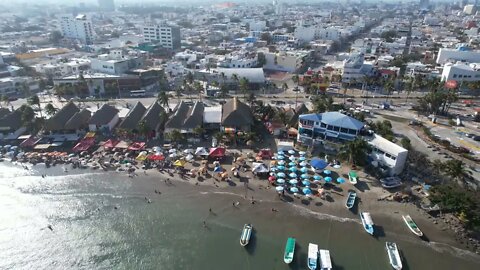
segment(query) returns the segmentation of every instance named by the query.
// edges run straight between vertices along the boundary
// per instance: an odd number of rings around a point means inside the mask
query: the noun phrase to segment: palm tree
[[[195,92],[196,90],[199,96],[199,99],[201,102],[202,98],[202,93],[204,89],[200,82],[198,82],[198,81],[194,83],[194,86]]]
[[[26,104],[24,104],[18,109],[21,113],[21,118],[22,126],[27,127],[31,127],[31,123],[33,122],[35,117],[35,113],[33,109],[28,105]]]
[[[177,143],[182,141],[184,139],[184,135],[177,129],[175,129],[168,133],[167,134],[167,138],[169,138],[173,143]]]
[[[361,165],[366,159],[366,154],[369,148],[369,147],[368,143],[364,140],[360,138],[358,138],[353,141],[347,143],[342,146],[339,153],[339,157],[342,158],[347,159],[349,163],[353,164],[353,165],[357,164]]]
[[[232,73],[231,78],[236,85],[238,85],[239,79],[237,74],[233,74]]]
[[[138,122],[138,127],[137,127],[139,134],[146,137],[150,131],[152,129],[147,125],[145,120]]]
[[[159,93],[158,93],[157,97],[157,101],[165,108],[169,108],[169,98],[168,94],[164,91],[163,91]]]
[[[45,109],[46,114],[50,117],[54,115],[57,111],[57,109],[50,103],[49,103],[45,106],[44,110]]]
[[[40,100],[38,96],[36,95],[32,95],[32,96],[28,98],[27,103],[31,106],[37,106],[38,109],[40,113],[40,117],[43,118],[40,102]]]
[[[466,175],[467,177],[467,172],[464,166],[464,163],[460,160],[449,160],[443,163],[443,170],[447,176],[448,176],[455,180],[459,180],[463,182],[464,182]]]
[[[9,102],[9,100],[8,96],[4,95],[1,95],[0,100],[5,106],[8,106]]]
[[[287,83],[283,83],[282,88],[283,92],[286,92],[288,90],[288,86]]]
[[[241,78],[239,84],[240,89],[244,97],[245,102],[246,100],[246,95],[249,90],[249,83],[248,79],[244,78]]]
[[[393,80],[391,79],[387,79],[386,81],[385,79],[384,85],[384,89],[386,92],[387,94],[386,101],[387,103],[390,96],[394,89]]]
[[[415,86],[415,83],[414,78],[409,78],[406,83],[406,87],[405,89],[407,93],[406,102],[404,103],[408,104],[408,100],[410,95],[414,90]]]
[[[202,136],[204,134],[205,130],[203,127],[199,125],[200,126],[198,126],[193,129],[193,133],[198,137]]]
[[[175,89],[175,93],[177,98],[178,103],[180,103],[180,98],[182,94],[181,93],[182,91],[180,87],[178,87]]]
[[[30,86],[25,82],[24,81],[21,85],[21,90],[22,94],[26,97],[29,97],[31,95]]]

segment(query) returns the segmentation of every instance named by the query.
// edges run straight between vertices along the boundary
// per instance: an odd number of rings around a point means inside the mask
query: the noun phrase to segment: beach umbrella
[[[291,179],[290,181],[289,179],[289,183],[293,185],[296,185],[298,182],[299,181],[295,179]]]
[[[297,174],[293,172],[289,174],[289,177],[292,178],[296,178],[297,176]]]
[[[10,145],[5,145],[4,148],[6,149],[8,149],[12,146]]]
[[[315,175],[314,177],[313,175],[314,182],[317,182],[321,180],[323,178],[321,176]]]
[[[275,181],[279,184],[284,184],[285,183],[285,179],[281,178],[280,178]]]
[[[296,158],[294,156],[290,156],[289,159],[291,161],[295,161]]]
[[[275,175],[280,178],[282,178],[286,176],[286,174],[282,172],[278,173]]]
[[[310,182],[307,180],[303,180],[302,183],[304,186],[310,186]]]
[[[322,170],[328,166],[328,163],[324,160],[320,159],[316,158],[318,159],[312,159],[310,163],[312,167],[316,169],[317,170]]]
[[[290,150],[289,149],[288,154],[293,155],[295,154],[295,151],[294,150]]]
[[[285,152],[281,150],[276,153],[279,155],[284,155],[285,153]]]
[[[292,187],[291,186],[290,191],[294,193],[298,193],[299,189],[296,187]]]
[[[327,183],[332,181],[332,178],[328,176],[329,177],[325,177],[324,179],[326,183],[327,181]]]
[[[281,166],[277,166],[277,169],[280,170],[285,170],[285,166],[279,165]]]
[[[223,172],[223,169],[219,166],[218,166],[214,168],[214,172]]]
[[[276,191],[281,192],[285,189],[284,188],[283,186],[278,186],[274,189],[276,189]]]
[[[336,182],[340,184],[345,183],[345,179],[340,177],[339,178],[338,177],[336,181],[338,181]]]
[[[303,188],[302,192],[306,195],[308,195],[312,193],[311,189],[306,187],[307,188]]]
[[[305,167],[309,164],[305,161],[302,161],[299,165],[302,167]]]
[[[323,173],[327,175],[330,175],[331,173],[331,171],[329,170],[324,170]]]
[[[194,152],[193,149],[186,149],[182,152],[185,154],[190,154]]]
[[[305,157],[301,156],[301,158],[300,156],[298,160],[300,161],[304,161],[307,159]]]
[[[290,166],[289,171],[294,172],[298,171],[297,170],[297,168],[295,167],[291,167]]]
[[[168,156],[171,158],[176,158],[177,156],[177,154],[176,153],[172,153]]]
[[[303,179],[308,179],[309,177],[309,175],[307,174],[302,174],[300,177]]]
[[[277,179],[276,178],[275,176],[269,176],[268,179],[269,181],[273,181]]]
[[[279,157],[278,155],[276,159],[281,160],[285,159],[285,156],[283,155],[279,155]]]
[[[308,172],[308,168],[304,167],[303,167],[299,170],[303,173],[307,173]]]
[[[339,164],[335,165],[334,164],[333,168],[337,169],[341,168],[341,165],[337,165]]]
[[[306,155],[306,152],[305,151],[301,151],[300,150],[299,155],[304,156],[302,155]]]
[[[189,154],[184,158],[188,161],[190,161],[194,159],[194,156],[191,154]]]
[[[176,149],[171,149],[167,152],[170,153],[176,153],[177,152]]]
[[[289,162],[288,165],[289,166],[291,167],[296,166],[296,163],[294,162]]]
[[[271,170],[269,171],[273,172],[277,172],[279,170],[275,167],[273,167],[269,169]]]
[[[12,145],[11,150],[15,150],[19,147],[17,146],[13,146]]]
[[[283,165],[281,166],[285,165],[285,161],[284,160],[280,160],[279,162],[278,160],[278,165]]]
[[[72,153],[67,156],[69,157],[75,157],[75,155],[76,154]]]

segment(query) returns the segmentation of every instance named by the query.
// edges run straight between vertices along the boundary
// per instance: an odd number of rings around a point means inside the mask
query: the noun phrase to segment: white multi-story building
[[[362,82],[365,76],[371,73],[372,69],[372,64],[366,64],[364,60],[364,53],[354,53],[348,59],[343,60],[342,79],[342,83],[358,83]]]
[[[437,64],[444,64],[450,62],[455,62],[459,61],[463,62],[476,63],[480,62],[480,52],[478,51],[473,51],[457,49],[451,49],[441,48],[438,53],[438,55],[436,61]]]
[[[69,75],[77,74],[78,75],[81,71],[90,69],[90,60],[81,58],[71,58],[68,62],[64,62],[59,60],[46,63],[37,64],[34,68],[35,68],[36,72],[54,76],[55,77],[61,77]]]
[[[295,38],[303,42],[309,42],[317,39],[330,40],[335,40],[333,41],[339,40],[342,36],[342,30],[335,27],[324,27],[320,25],[312,25],[307,22],[303,23],[305,24],[301,24],[296,27],[294,33]]]
[[[66,38],[77,40],[81,43],[86,44],[91,44],[95,38],[95,34],[93,28],[92,23],[85,14],[81,14],[75,17],[69,15],[65,15],[60,18],[60,26],[62,35]]]
[[[97,55],[99,57],[90,59],[91,63],[91,69],[96,72],[100,72],[106,74],[119,75],[123,74],[132,69],[137,69],[143,67],[144,63],[144,57],[134,57],[127,55],[121,50],[113,50],[108,54]]]
[[[466,15],[471,15],[475,14],[476,10],[476,9],[475,5],[471,4],[469,5],[465,5],[463,9],[463,13],[468,14]]]
[[[266,62],[264,66],[264,69],[279,71],[290,72],[294,72],[302,67],[304,63],[306,58],[310,55],[311,51],[285,51],[275,52],[263,51],[265,58]]]
[[[408,150],[376,134],[374,134],[372,139],[368,141],[368,143],[372,149],[370,156],[373,160],[376,163],[382,167],[386,167],[388,174],[392,176],[395,175],[399,175],[404,169],[408,154]]]
[[[176,26],[171,26],[164,23],[161,24],[148,24],[143,27],[143,37],[145,42],[158,42],[162,47],[174,50],[180,48],[181,42],[180,28]]]
[[[258,64],[258,60],[257,55],[256,53],[240,52],[236,52],[234,53],[228,54],[223,57],[223,59],[219,59],[217,66],[223,68],[252,68],[257,66]]]
[[[443,81],[453,80],[461,82],[464,81],[469,82],[476,81],[480,81],[480,63],[469,63],[471,64],[459,62],[457,63],[449,63],[445,64],[442,72],[441,79]]]

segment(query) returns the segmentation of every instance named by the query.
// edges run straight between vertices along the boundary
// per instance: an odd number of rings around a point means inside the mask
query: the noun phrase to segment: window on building
[[[322,122],[320,126],[323,128],[325,128],[327,125],[326,124]]]

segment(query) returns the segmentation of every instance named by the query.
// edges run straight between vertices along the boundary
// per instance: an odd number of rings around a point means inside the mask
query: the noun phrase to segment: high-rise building
[[[164,23],[161,24],[148,24],[143,27],[143,37],[145,42],[158,42],[162,47],[174,50],[180,48],[181,43],[180,28],[176,26],[171,26]]]
[[[105,11],[115,11],[115,7],[114,0],[98,0],[98,5],[100,9],[100,10]]]
[[[60,18],[60,26],[62,34],[66,38],[78,40],[80,43],[87,44],[92,44],[94,39],[94,33],[92,23],[85,14],[80,14],[75,17],[71,15],[65,15]]]

